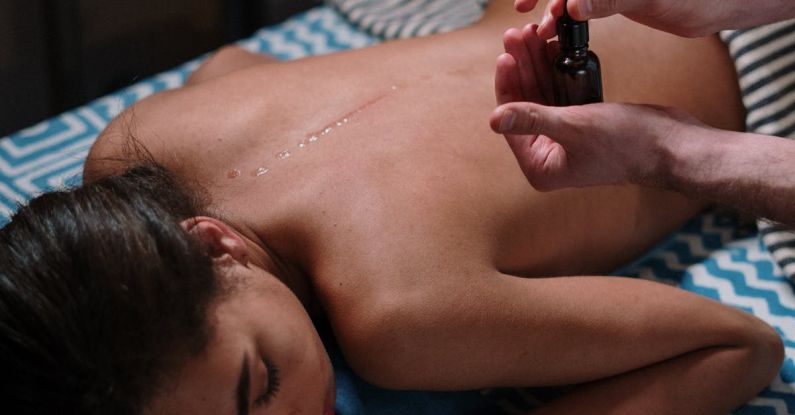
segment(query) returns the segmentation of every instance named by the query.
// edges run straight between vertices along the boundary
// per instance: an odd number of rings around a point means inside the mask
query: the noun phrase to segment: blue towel
[[[757,399],[736,411],[736,415],[795,414],[795,294],[757,238],[729,218],[706,214],[694,219],[641,261],[623,270],[621,274],[666,282],[748,311],[767,321],[781,333],[785,343],[787,358],[780,375]],[[77,109],[52,118],[11,136],[0,139],[0,227],[7,221],[17,202],[23,202],[38,193],[66,184],[78,184],[86,152],[101,129],[122,109],[155,92],[180,86],[200,61],[195,60]],[[382,415],[495,414],[520,415],[546,396],[546,391],[514,389],[447,393],[385,391],[364,382],[352,372],[333,343],[332,336],[326,334],[323,339],[328,343],[337,378],[338,415]],[[330,7],[320,7],[295,17],[280,25],[263,29],[238,44],[249,50],[274,55],[282,59],[291,59],[369,45],[379,41],[375,36],[358,28]]]

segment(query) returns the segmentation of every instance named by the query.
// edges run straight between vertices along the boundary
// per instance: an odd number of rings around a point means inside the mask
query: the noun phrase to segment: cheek
[[[316,372],[318,366],[322,366],[321,362],[329,361],[327,355],[317,332],[305,309],[295,296],[285,287],[273,287],[268,296],[262,296],[257,317],[253,323],[257,326],[258,340],[266,356],[285,367],[299,368],[305,365],[314,366]]]
[[[296,359],[293,366],[286,368],[280,389],[280,397],[287,410],[283,413],[322,415],[326,409],[333,406],[335,393],[332,372],[325,353],[321,354],[314,351],[309,353],[302,359]]]
[[[328,360],[323,344],[316,330],[308,316],[305,313],[293,315],[293,319],[289,322],[285,321],[284,326],[275,340],[274,338],[274,346],[277,352],[286,358],[286,363],[296,367],[309,366],[316,368],[320,366],[323,361]]]
[[[275,413],[290,413],[292,407],[311,408],[310,412],[297,413],[322,414],[326,403],[333,399],[333,373],[328,355],[320,338],[307,312],[296,296],[287,287],[275,281],[262,287],[257,299],[257,316],[252,322],[256,327],[258,341],[264,356],[272,360],[279,370],[281,379],[280,395],[285,405],[284,411]],[[295,395],[291,394],[290,389],[295,389]]]
[[[280,372],[280,388],[275,403],[283,409],[274,411],[273,413],[322,415],[328,405],[333,405],[334,388],[333,383],[333,374],[329,358],[321,341],[308,316],[299,309],[294,311],[289,317],[280,318],[278,327],[273,327],[268,331],[271,337],[264,353],[272,353],[272,359]]]
[[[265,340],[274,351],[286,354],[300,354],[307,343],[313,345],[318,336],[311,320],[303,307],[296,299],[280,295],[263,300],[263,306],[256,323],[259,327],[258,332],[267,334]]]

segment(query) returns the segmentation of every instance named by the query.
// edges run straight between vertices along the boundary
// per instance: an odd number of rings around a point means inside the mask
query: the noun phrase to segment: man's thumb
[[[520,103],[512,103],[501,106],[496,109],[491,119],[491,127],[495,132],[503,134],[542,134],[552,137],[567,136],[571,134],[565,119],[561,114],[562,108],[558,107],[552,107],[526,102]]]

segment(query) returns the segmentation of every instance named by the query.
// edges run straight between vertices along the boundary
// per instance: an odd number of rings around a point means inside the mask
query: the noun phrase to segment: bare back
[[[410,294],[431,284],[448,284],[450,275],[459,278],[486,270],[529,276],[569,275],[605,272],[639,255],[702,206],[673,193],[632,187],[603,188],[537,193],[527,183],[504,140],[490,131],[487,118],[494,107],[493,86],[494,59],[501,51],[501,35],[506,28],[540,20],[540,15],[522,16],[513,13],[510,2],[494,2],[483,21],[476,26],[449,34],[386,44],[371,48],[289,62],[255,66],[182,89],[159,94],[134,106],[135,133],[161,162],[181,176],[202,183],[211,193],[214,209],[231,222],[252,229],[283,257],[307,273],[331,316],[342,318],[346,304],[386,293]],[[658,33],[619,17],[592,23],[592,45],[602,60],[607,100],[651,103],[681,107],[713,126],[728,129],[742,128],[742,112],[734,72],[727,54],[717,38],[686,40]],[[112,152],[126,132],[111,127],[92,155],[97,158]]]

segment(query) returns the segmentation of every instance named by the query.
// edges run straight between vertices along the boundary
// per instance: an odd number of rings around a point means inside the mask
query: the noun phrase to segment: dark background
[[[323,0],[0,0],[0,137],[77,106],[148,76],[170,68],[223,45],[248,36],[260,27],[276,23],[295,13],[319,4]]]

